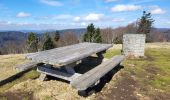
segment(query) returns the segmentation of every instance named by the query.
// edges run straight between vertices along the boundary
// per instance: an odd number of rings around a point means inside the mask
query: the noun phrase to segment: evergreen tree
[[[83,39],[84,42],[98,42],[96,43],[101,42],[101,37],[100,30],[98,27],[96,30],[93,24],[91,24],[87,26],[87,33],[84,34]]]
[[[52,40],[48,33],[46,33],[44,37],[44,43],[42,49],[45,50],[53,49],[54,47],[53,41]]]
[[[146,11],[143,11],[143,14],[139,21],[138,26],[137,32],[142,34],[146,34],[147,36],[148,32],[149,34],[152,27],[152,25],[154,21],[151,16],[151,13],[147,13]]]
[[[60,35],[59,31],[56,31],[55,34],[54,38],[55,42],[58,42],[59,38],[60,40]]]
[[[27,48],[28,52],[37,52],[38,50],[38,39],[35,33],[31,32],[28,36],[27,43]]]
[[[95,33],[93,37],[94,41],[94,42],[99,43],[103,42],[102,41],[100,30],[101,29],[97,28]]]

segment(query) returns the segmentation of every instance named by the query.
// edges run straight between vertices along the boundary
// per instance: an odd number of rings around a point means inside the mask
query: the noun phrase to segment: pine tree
[[[138,26],[137,32],[141,34],[146,34],[150,33],[150,31],[152,27],[152,25],[154,21],[151,16],[151,13],[147,13],[146,11],[143,11],[143,14],[139,21]]]
[[[55,42],[58,42],[59,38],[60,40],[60,35],[59,31],[56,31],[55,34],[54,38]]]
[[[150,42],[151,40],[149,33],[150,33],[152,26],[152,25],[154,21],[151,16],[151,13],[146,13],[146,11],[143,11],[143,14],[138,24],[138,26],[137,33],[142,34],[146,34],[146,42]]]
[[[38,39],[36,35],[34,35],[36,34],[32,32],[28,35],[27,44],[27,48],[28,52],[37,52],[38,50]]]
[[[95,38],[93,38],[95,43],[101,43],[102,41],[100,30],[101,29],[97,28],[95,33],[93,37]]]
[[[87,26],[87,33],[84,34],[83,39],[84,42],[97,42],[97,43],[101,42],[101,37],[100,30],[98,27],[96,30],[93,24],[91,24]]]
[[[53,41],[52,40],[48,33],[46,33],[44,37],[44,43],[42,49],[45,50],[53,49],[54,47]]]

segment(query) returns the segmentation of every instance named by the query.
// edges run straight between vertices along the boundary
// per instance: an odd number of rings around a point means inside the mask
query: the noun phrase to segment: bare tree
[[[101,30],[102,42],[105,43],[113,43],[114,38],[115,40],[115,35],[112,28],[106,28]]]
[[[78,37],[74,34],[76,33],[71,32],[67,32],[62,35],[64,36],[61,36],[58,42],[58,44],[60,47],[63,46],[75,44],[79,42]]]

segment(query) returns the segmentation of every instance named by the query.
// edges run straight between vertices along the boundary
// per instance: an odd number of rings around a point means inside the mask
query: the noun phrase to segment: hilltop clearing
[[[45,100],[61,99],[68,100],[80,100],[78,99],[85,100],[83,99],[90,100],[128,100],[170,100],[170,47],[170,43],[153,43],[149,44],[146,44],[145,53],[146,57],[137,59],[126,59],[123,63],[123,68],[119,69],[114,69],[113,71],[120,70],[111,77],[103,78],[104,87],[95,94],[93,94],[85,98],[78,95],[75,89],[71,88],[69,84],[60,80],[51,78],[50,80],[44,82],[37,80],[39,73],[34,70],[30,71],[19,78],[11,82],[0,87],[0,100],[28,100],[36,99]],[[14,68],[15,65],[23,63],[29,61],[24,59],[24,55],[4,55],[0,57],[0,69],[1,71],[0,76],[0,80],[8,77],[18,72]],[[105,60],[114,56],[121,53],[121,45],[115,45],[107,51],[105,55]]]

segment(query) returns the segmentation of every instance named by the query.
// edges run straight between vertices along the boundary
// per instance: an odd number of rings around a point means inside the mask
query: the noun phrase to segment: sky
[[[47,30],[54,29],[59,30],[63,29],[82,28],[86,28],[88,24],[93,23],[96,27],[103,28],[110,27],[114,28],[122,26],[125,26],[135,21],[141,17],[144,10],[148,12],[151,12],[152,16],[155,21],[153,26],[159,28],[170,28],[170,0],[0,0],[0,30]]]

